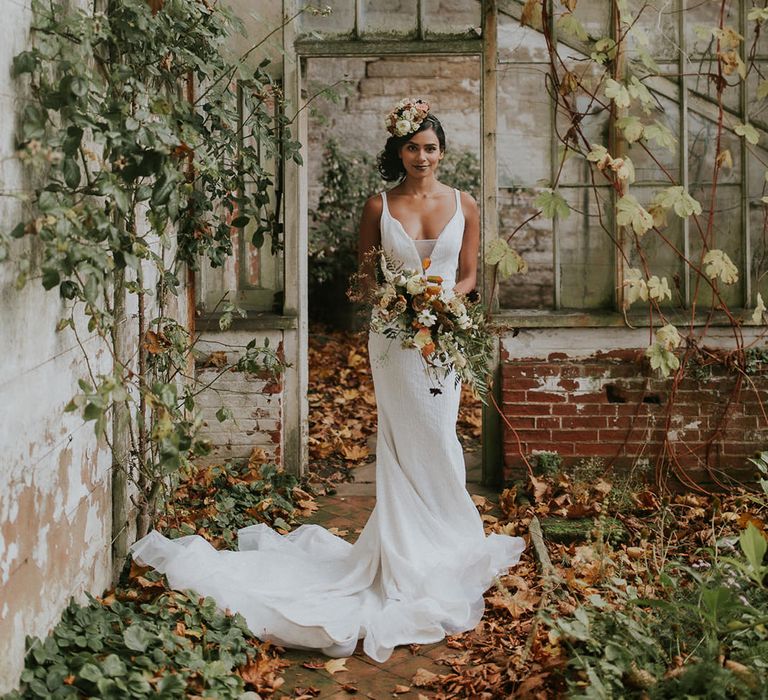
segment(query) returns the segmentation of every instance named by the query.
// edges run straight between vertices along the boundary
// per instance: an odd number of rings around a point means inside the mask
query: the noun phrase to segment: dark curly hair
[[[400,148],[412,138],[415,134],[433,128],[438,139],[441,152],[445,152],[446,146],[445,132],[438,118],[432,114],[428,114],[415,132],[401,136],[389,136],[383,151],[378,155],[377,162],[378,169],[383,179],[388,182],[399,181],[405,177],[406,172],[399,154]]]

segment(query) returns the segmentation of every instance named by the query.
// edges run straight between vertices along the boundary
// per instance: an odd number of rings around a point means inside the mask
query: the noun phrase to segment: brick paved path
[[[324,669],[315,670],[304,667],[304,663],[324,663],[330,659],[319,653],[288,650],[285,657],[292,665],[284,671],[286,682],[275,695],[296,697],[302,688],[314,688],[320,691],[315,697],[325,700],[349,698],[370,698],[381,700],[397,697],[406,700],[417,700],[418,696],[432,698],[434,693],[412,686],[411,680],[420,667],[433,673],[446,673],[450,670],[436,661],[443,656],[453,656],[456,652],[443,643],[410,647],[398,647],[387,662],[378,664],[362,653],[360,644],[354,655],[345,660],[347,671],[336,672],[332,675]],[[348,531],[345,537],[353,542],[367,520],[375,502],[375,469],[373,463],[355,470],[355,483],[341,484],[336,495],[318,498],[319,510],[307,521]],[[495,492],[480,486],[479,452],[465,455],[467,466],[467,486],[471,493],[486,496],[494,500]],[[398,686],[411,686],[411,691],[394,694],[394,688]],[[357,692],[343,689],[345,685],[357,687]]]

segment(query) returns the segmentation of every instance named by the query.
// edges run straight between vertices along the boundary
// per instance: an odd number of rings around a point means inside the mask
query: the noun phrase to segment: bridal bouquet
[[[433,376],[445,378],[451,371],[455,371],[457,384],[463,380],[484,402],[488,389],[488,364],[492,351],[492,338],[486,326],[484,313],[477,294],[459,295],[442,286],[442,277],[426,274],[430,263],[427,257],[423,262],[423,273],[392,264],[381,252],[380,266],[384,282],[374,292],[371,329],[391,338],[401,340],[403,347],[413,348],[419,351],[429,371]],[[431,389],[436,394],[440,389]]]

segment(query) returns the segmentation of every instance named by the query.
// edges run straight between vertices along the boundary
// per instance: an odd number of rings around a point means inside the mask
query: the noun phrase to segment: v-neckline
[[[432,251],[432,255],[442,237],[447,229],[459,213],[461,206],[460,199],[456,196],[457,190],[453,188],[455,203],[455,210],[452,216],[444,226],[437,237],[433,239],[429,238],[419,239],[421,241],[430,241],[434,240],[435,244]],[[420,258],[420,254],[416,245],[417,240],[410,236],[399,219],[395,218],[391,213],[386,195],[388,193],[384,192],[384,206],[388,215],[398,226],[403,235],[410,241],[415,252]]]

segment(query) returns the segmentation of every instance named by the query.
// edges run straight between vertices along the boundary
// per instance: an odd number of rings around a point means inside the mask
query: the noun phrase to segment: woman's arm
[[[378,261],[370,254],[371,250],[380,246],[381,241],[380,226],[379,226],[383,208],[381,196],[375,195],[367,200],[363,208],[359,228],[358,251],[358,262],[360,278],[362,289],[366,293],[376,286],[376,280],[375,267]]]
[[[465,294],[475,289],[477,281],[477,261],[479,245],[479,212],[478,207],[473,197],[467,193],[461,192],[461,203],[465,219],[465,226],[461,251],[459,257],[458,278],[453,290],[458,294]]]

